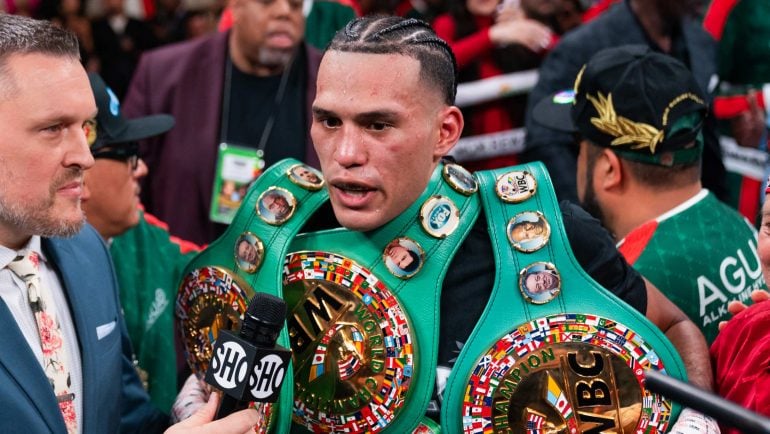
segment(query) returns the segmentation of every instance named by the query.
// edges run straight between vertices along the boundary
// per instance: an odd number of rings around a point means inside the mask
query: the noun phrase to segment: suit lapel
[[[18,327],[13,316],[5,303],[0,299],[0,324],[7,325],[0,328],[0,352],[0,363],[24,392],[28,401],[32,403],[52,432],[65,432],[66,428],[54,396],[52,388],[38,360]]]
[[[223,32],[215,35],[196,50],[196,55],[202,59],[198,62],[192,62],[190,70],[183,74],[179,84],[173,86],[179,89],[178,99],[172,106],[180,107],[177,125],[196,126],[184,131],[180,126],[169,131],[169,137],[175,137],[174,141],[187,144],[200,142],[206,145],[184,150],[183,158],[190,154],[199,162],[203,162],[201,170],[214,172],[220,140],[221,116],[225,62],[229,32]],[[207,205],[212,197],[213,184],[210,177],[200,176],[193,180],[198,183],[198,189],[201,193],[200,202]]]
[[[68,300],[70,311],[76,332],[80,350],[83,397],[82,411],[83,428],[94,426],[95,416],[93,410],[96,406],[89,404],[96,398],[96,386],[99,380],[97,376],[96,353],[92,347],[92,343],[96,341],[95,328],[87,321],[89,305],[89,282],[82,277],[88,274],[82,270],[89,270],[92,266],[90,259],[77,250],[72,249],[68,241],[60,239],[47,239],[43,238],[43,249],[51,264],[55,267]]]

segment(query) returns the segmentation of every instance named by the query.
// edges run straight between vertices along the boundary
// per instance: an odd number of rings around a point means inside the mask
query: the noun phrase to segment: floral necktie
[[[67,364],[69,360],[63,342],[62,334],[51,296],[47,288],[42,286],[39,274],[39,255],[35,251],[21,252],[7,267],[21,279],[25,282],[28,292],[28,300],[36,321],[40,338],[43,357],[43,367],[55,394],[69,434],[78,433],[74,402],[74,395],[71,391],[71,381],[70,374]]]

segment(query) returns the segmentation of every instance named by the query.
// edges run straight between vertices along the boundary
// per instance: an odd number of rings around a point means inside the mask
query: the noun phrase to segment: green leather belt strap
[[[183,272],[186,277],[180,289],[180,298],[177,304],[177,315],[181,320],[189,362],[193,358],[192,368],[200,377],[206,372],[200,372],[208,362],[202,356],[196,358],[191,347],[196,347],[188,336],[198,334],[192,329],[198,324],[192,316],[196,297],[201,297],[199,303],[215,310],[210,301],[203,300],[200,293],[192,289],[196,283],[191,274],[207,267],[216,267],[226,274],[242,289],[242,293],[220,294],[219,306],[228,305],[238,308],[233,309],[236,316],[241,316],[255,291],[282,297],[282,268],[289,244],[313,212],[328,199],[328,192],[321,188],[323,181],[307,182],[295,175],[290,174],[291,169],[305,166],[295,160],[282,160],[264,172],[250,188],[234,219],[224,234],[193,259]],[[290,368],[277,406],[277,411],[270,419],[276,433],[289,433],[293,404],[293,390],[290,383],[293,375]],[[271,191],[286,198],[290,209],[287,216],[263,213],[274,217],[269,224],[259,216],[259,203],[263,198],[263,206],[267,203],[266,197]],[[259,241],[255,242],[254,236],[261,241],[264,251],[258,254],[257,265],[240,263],[236,257],[237,244],[245,238],[259,248]],[[277,344],[290,349],[289,337],[285,327],[279,337]],[[240,321],[232,323],[233,330],[240,327]],[[221,316],[228,314],[225,308]],[[302,187],[302,183],[311,188]],[[203,344],[199,338],[198,345]]]
[[[536,428],[546,422],[549,401],[558,420],[569,428],[583,425],[593,417],[581,412],[581,398],[576,396],[582,389],[584,402],[610,400],[606,395],[594,393],[605,384],[614,383],[619,377],[609,380],[601,374],[589,382],[570,372],[567,366],[575,366],[578,372],[601,366],[602,360],[615,360],[628,367],[628,377],[641,388],[642,368],[664,366],[667,374],[680,378],[686,378],[683,364],[672,345],[659,330],[642,315],[593,281],[583,270],[573,255],[563,226],[561,212],[549,177],[542,164],[535,163],[476,174],[494,249],[497,274],[492,293],[485,310],[459,356],[448,380],[442,407],[442,429],[447,433],[517,430],[526,430],[524,424],[530,423]],[[660,397],[649,397],[642,392],[638,397],[642,404],[640,428],[643,432],[664,419],[675,420],[678,408],[664,405],[651,409],[650,401],[660,405]],[[523,224],[540,237],[515,237],[514,222]],[[536,183],[535,193],[527,199],[525,176],[526,171]],[[571,364],[579,354],[594,356],[594,361]],[[588,345],[585,353],[572,347],[575,343]],[[621,413],[617,402],[608,414]],[[538,225],[543,218],[547,221],[550,231]],[[601,360],[599,347],[609,353]],[[526,381],[528,375],[536,380]]]
[[[393,295],[408,319],[408,330],[395,340],[410,341],[396,354],[396,349],[386,349],[381,363],[395,367],[377,374],[370,366],[358,372],[368,372],[368,378],[354,377],[326,388],[329,393],[346,388],[366,387],[383,413],[371,414],[370,406],[346,407],[346,401],[338,395],[335,399],[319,401],[315,397],[325,389],[319,387],[321,376],[308,382],[304,377],[304,369],[298,378],[304,391],[297,399],[301,404],[295,415],[303,425],[321,430],[349,428],[352,432],[385,432],[402,433],[411,432],[419,423],[424,415],[434,387],[437,357],[440,294],[444,276],[454,254],[470,230],[479,214],[480,202],[477,194],[467,191],[463,194],[447,182],[442,175],[445,168],[441,163],[434,172],[428,186],[416,202],[396,218],[378,229],[365,233],[339,229],[299,235],[289,249],[294,252],[287,261],[288,272],[302,274],[300,257],[309,264],[315,259],[318,275],[330,272],[323,262],[348,260],[346,268],[357,271],[344,275],[355,282],[357,275],[367,276],[369,289],[381,283],[380,289]],[[419,245],[423,253],[419,270],[411,276],[394,274],[385,259],[384,251],[394,240],[409,241],[401,246],[409,250]],[[289,306],[295,305],[295,314],[302,314],[301,292],[295,295],[285,289]],[[375,335],[388,333],[365,328],[369,344],[381,342]],[[374,393],[384,387],[395,397],[392,401]],[[389,326],[384,315],[379,318],[381,327],[400,327],[390,319]],[[441,223],[432,228],[422,223],[437,218]],[[289,321],[293,334],[302,327]],[[347,302],[363,306],[359,299],[347,298]],[[309,376],[330,375],[327,370],[323,375],[313,371]],[[370,356],[379,351],[370,345]],[[313,347],[307,349],[308,354],[313,354]],[[331,320],[326,328],[333,327]],[[353,327],[363,330],[360,324]],[[319,417],[319,412],[328,414]],[[315,300],[316,305],[324,304]]]

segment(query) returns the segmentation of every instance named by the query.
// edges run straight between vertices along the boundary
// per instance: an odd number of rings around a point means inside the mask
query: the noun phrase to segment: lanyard
[[[281,73],[281,78],[278,89],[273,103],[273,107],[261,135],[256,149],[263,153],[273,128],[275,120],[276,114],[282,103],[284,98],[289,75],[294,64],[295,54],[291,58]],[[228,55],[226,61],[221,124],[220,135],[220,143],[227,143],[227,134],[229,131],[229,117],[232,92],[232,74],[233,64],[230,56]]]

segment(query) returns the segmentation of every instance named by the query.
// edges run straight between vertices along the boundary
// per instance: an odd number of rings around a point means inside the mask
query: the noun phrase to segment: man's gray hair
[[[13,54],[32,54],[37,53],[55,56],[68,57],[79,61],[79,46],[76,36],[70,32],[54,25],[50,21],[36,20],[16,15],[0,14],[0,79],[7,74],[7,59]]]

